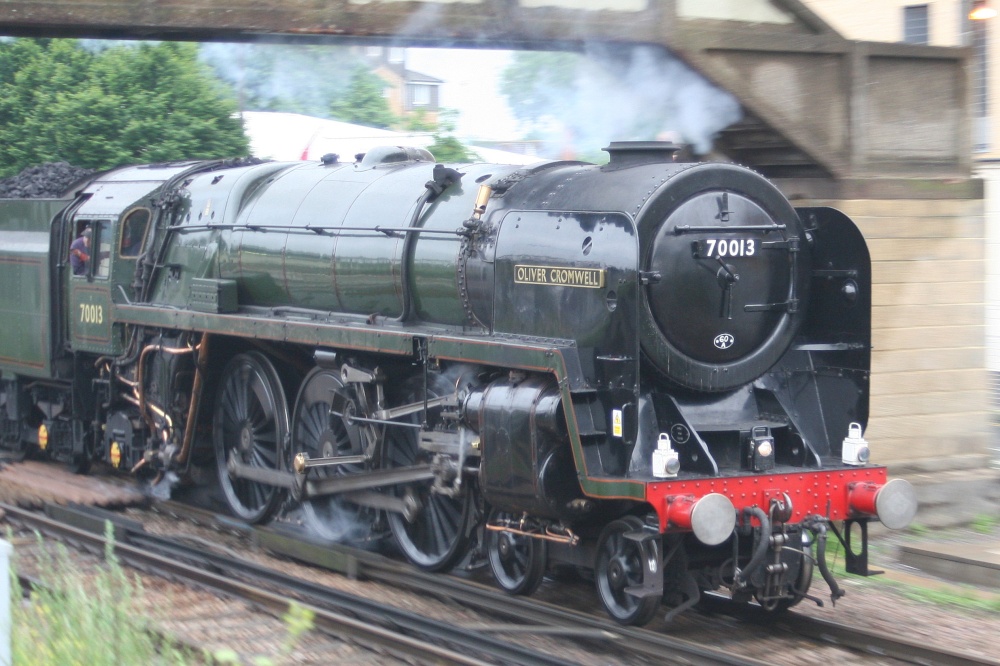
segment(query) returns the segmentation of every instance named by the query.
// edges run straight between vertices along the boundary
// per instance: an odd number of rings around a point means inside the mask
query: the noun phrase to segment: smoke
[[[232,87],[239,102],[241,111],[276,111],[298,113],[320,117],[329,117],[331,104],[342,95],[356,66],[363,61],[360,55],[349,47],[260,43],[202,43],[199,48],[199,58]]]
[[[539,112],[535,104],[536,117],[523,124],[526,130],[535,134],[545,146],[542,151],[553,157],[584,156],[589,159],[602,159],[600,149],[613,140],[670,140],[690,144],[697,154],[710,154],[716,133],[742,118],[742,110],[735,97],[712,84],[681,61],[660,47],[595,44],[587,47],[579,61],[573,86],[549,85],[544,75],[539,78],[534,96],[547,100],[546,110]],[[402,47],[407,37],[421,36],[437,28],[444,8],[438,3],[429,3],[410,14],[398,33]],[[610,9],[632,12],[640,7],[627,7],[625,2],[608,0]],[[448,72],[432,72],[447,81],[457,77]],[[481,82],[457,86],[467,90],[484,87]],[[460,121],[459,127],[469,127],[470,123]]]
[[[549,91],[550,110],[533,125],[551,149],[559,146],[559,152],[591,156],[612,140],[673,140],[691,144],[697,154],[709,154],[718,132],[742,118],[741,108],[735,97],[712,84],[685,64],[662,49],[652,46],[619,47],[608,45],[597,45],[588,48],[578,62],[571,86]]]
[[[361,548],[373,535],[372,527],[376,518],[374,510],[361,508],[339,497],[329,496],[306,501],[300,507],[302,527],[312,537],[322,541],[348,544]]]
[[[559,52],[528,52],[509,53],[484,51],[492,65],[482,66],[484,58],[467,56],[468,51],[409,49],[415,70],[443,79],[441,102],[462,112],[457,125],[470,136],[487,136],[494,140],[534,139],[541,144],[539,153],[554,157],[605,158],[600,149],[612,141],[667,139],[691,144],[697,154],[709,154],[717,132],[742,118],[739,102],[660,47],[594,44],[581,53]],[[356,65],[365,61],[363,48],[264,44],[202,44],[200,57],[234,88],[244,110],[286,111],[329,118],[331,102],[340,98]],[[513,98],[490,97],[495,78],[511,79],[521,88],[520,109]],[[412,34],[436,19],[439,8],[430,7],[412,14],[401,36]],[[516,114],[522,137],[518,135],[507,108]]]

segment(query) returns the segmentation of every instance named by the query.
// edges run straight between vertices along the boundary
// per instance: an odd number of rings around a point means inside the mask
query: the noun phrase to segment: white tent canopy
[[[256,157],[281,161],[298,160],[318,160],[326,153],[337,153],[343,161],[352,161],[356,154],[366,152],[375,146],[398,145],[426,148],[434,142],[433,134],[426,132],[396,132],[292,113],[264,112],[244,112],[242,116],[245,128],[251,143],[251,153]],[[532,164],[542,161],[538,157],[479,147],[471,147],[484,161],[503,164],[522,165]]]

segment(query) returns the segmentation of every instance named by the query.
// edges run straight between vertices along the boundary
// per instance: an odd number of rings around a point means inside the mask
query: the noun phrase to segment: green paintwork
[[[38,377],[51,377],[50,349],[53,331],[50,319],[51,307],[51,281],[49,267],[51,228],[53,218],[68,204],[68,200],[0,200],[0,231],[3,235],[3,242],[0,246],[0,344],[0,370],[4,375],[13,374]]]
[[[123,350],[124,338],[123,325],[113,320],[111,302],[124,300],[131,293],[135,272],[136,258],[121,256],[122,222],[127,215],[137,209],[153,210],[149,197],[162,184],[159,179],[128,181],[128,174],[135,174],[137,169],[127,169],[116,173],[116,181],[111,185],[99,182],[85,189],[91,196],[73,212],[70,226],[63,238],[59,255],[67,257],[74,232],[86,223],[97,231],[95,238],[96,252],[91,251],[100,263],[86,276],[72,276],[67,263],[64,273],[68,302],[67,314],[70,345],[73,350],[105,354],[119,354]]]
[[[152,327],[211,332],[340,349],[355,349],[400,356],[412,356],[414,349],[414,331],[398,325],[389,326],[381,322],[377,325],[367,324],[364,320],[333,316],[329,319],[304,321],[299,318],[240,314],[222,315],[135,305],[121,305],[116,308],[115,319]],[[443,332],[426,336],[428,353],[434,359],[503,367],[552,374],[557,378],[568,414],[572,413],[572,390],[585,388],[572,342],[529,343],[521,340]],[[582,444],[575,418],[569,417],[567,421],[570,440],[584,493],[597,497],[616,497],[642,500],[646,496],[644,483],[619,478],[609,479],[595,478],[587,474]]]
[[[587,388],[573,343],[556,339],[534,342],[467,332],[457,273],[462,238],[454,233],[424,233],[415,238],[411,249],[413,311],[417,320],[434,324],[417,328],[391,321],[402,312],[404,235],[375,232],[374,227],[402,228],[408,226],[415,206],[431,176],[433,164],[422,164],[364,169],[355,165],[271,164],[246,169],[223,170],[195,176],[185,189],[186,197],[164,263],[179,267],[179,271],[161,271],[149,305],[119,305],[115,318],[144,326],[208,332],[345,350],[356,349],[398,356],[413,356],[415,336],[426,339],[431,358],[551,373],[559,380],[567,410],[572,410],[571,390]],[[418,227],[453,232],[472,214],[480,177],[497,174],[495,166],[463,166],[464,179],[423,210]],[[204,277],[236,281],[239,307],[299,308],[269,312],[250,309],[230,314],[198,312],[191,295]],[[568,418],[570,440],[586,494],[643,499],[643,484],[587,475],[581,440],[574,418]],[[305,226],[326,228],[320,233]]]
[[[402,313],[404,234],[375,232],[373,227],[406,228],[432,174],[433,163],[363,167],[353,164],[324,165],[294,162],[218,171],[195,176],[185,189],[187,200],[172,235],[166,263],[181,266],[180,275],[160,274],[151,301],[181,307],[190,306],[191,278],[213,277],[236,281],[239,306],[292,307],[316,311],[397,317]],[[484,165],[463,166],[464,179],[423,210],[418,226],[448,233],[421,233],[412,245],[411,282],[414,311],[419,319],[447,325],[466,324],[456,268],[462,240],[455,232],[472,213],[478,188],[475,179],[492,172]],[[326,228],[321,231],[306,229],[307,225]]]
[[[193,175],[182,190],[179,205],[159,221],[157,243],[166,242],[147,303],[131,303],[136,261],[118,252],[123,217],[138,206],[154,211],[160,186],[180,168],[125,169],[98,180],[88,190],[89,197],[71,216],[76,229],[83,220],[102,229],[110,269],[85,277],[65,276],[71,349],[101,354],[122,352],[125,326],[142,325],[154,329],[191,330],[344,350],[360,350],[401,357],[413,357],[418,337],[425,340],[431,359],[520,369],[554,375],[558,381],[567,411],[570,439],[584,491],[592,495],[643,499],[643,484],[591,478],[586,471],[580,435],[572,415],[572,391],[588,388],[573,341],[492,335],[467,325],[457,273],[462,237],[454,233],[472,213],[480,177],[499,174],[486,164],[462,167],[466,178],[424,209],[417,226],[448,233],[420,234],[404,244],[405,235],[374,232],[373,226],[406,228],[434,167],[430,163],[362,169],[354,165],[270,164]],[[404,245],[408,245],[413,313],[419,325],[393,321],[402,312]],[[46,276],[49,263],[47,244],[39,255]],[[66,253],[72,234],[67,233],[58,252]],[[334,228],[320,233],[305,228],[306,224]],[[43,364],[48,362],[46,349],[34,352]],[[18,357],[31,358],[18,349]]]

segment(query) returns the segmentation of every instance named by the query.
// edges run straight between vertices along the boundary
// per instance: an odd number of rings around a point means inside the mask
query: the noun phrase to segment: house
[[[428,122],[437,124],[440,107],[440,87],[444,80],[407,69],[406,64],[406,49],[395,47],[369,46],[364,48],[364,54],[374,67],[374,73],[388,84],[385,93],[391,111],[398,116],[405,118],[422,113]]]

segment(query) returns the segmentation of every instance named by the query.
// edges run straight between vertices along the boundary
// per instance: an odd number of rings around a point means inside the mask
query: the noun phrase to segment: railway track
[[[519,597],[515,597],[451,576],[424,574],[408,566],[372,553],[340,546],[316,545],[302,540],[300,535],[286,534],[280,527],[242,528],[253,533],[254,540],[271,551],[357,577],[364,577],[433,596],[449,598],[483,611],[510,618],[517,623],[483,628],[497,633],[514,632],[524,633],[532,628],[549,627],[549,631],[577,632],[589,636],[608,634],[637,657],[660,659],[671,653],[688,656],[697,664],[699,659],[717,658],[719,663],[759,663],[730,655],[721,655],[692,643],[646,630],[609,625],[606,619]],[[775,617],[754,606],[736,605],[721,597],[711,595],[702,608],[733,616],[777,632],[801,637],[819,644],[833,645],[859,654],[926,666],[1000,666],[1000,660],[938,647],[879,632],[791,612]],[[209,526],[234,527],[233,521],[208,511],[173,502],[158,503],[153,509]]]
[[[362,579],[370,579],[395,588],[413,590],[419,594],[450,601],[499,618],[497,622],[461,627],[471,634],[435,636],[434,642],[456,646],[468,656],[466,645],[489,646],[489,654],[478,654],[476,659],[507,663],[567,663],[555,657],[519,654],[498,656],[516,640],[524,635],[551,636],[586,642],[604,650],[613,648],[624,661],[666,663],[759,664],[763,662],[647,630],[613,626],[604,619],[545,603],[514,597],[456,577],[422,574],[409,566],[369,552],[309,543],[279,527],[251,528],[214,513],[173,502],[157,504],[156,511],[219,530],[242,533],[266,549]],[[118,541],[144,553],[161,552],[169,561],[198,562],[197,567],[218,572],[230,571],[246,585],[247,579],[269,590],[280,590],[284,610],[290,596],[316,608],[330,608],[340,604],[341,612],[361,619],[368,627],[386,612],[383,606],[257,566],[206,552],[204,548],[189,548],[168,539],[145,534],[140,524],[113,513],[91,508],[69,509],[51,507],[50,512],[90,533],[102,533],[105,520],[113,520]],[[910,642],[895,637],[791,613],[777,621],[715,599],[714,611],[738,616],[743,621],[765,626],[770,634],[799,637],[861,655],[881,658],[884,662],[950,666],[1000,666],[998,661]],[[434,631],[409,627],[407,633],[430,636]],[[328,596],[341,598],[334,604]]]
[[[724,598],[712,595],[703,605],[702,609],[738,617],[744,621],[767,627],[772,630],[806,638],[817,643],[839,646],[862,654],[888,658],[904,663],[917,664],[923,666],[1000,666],[999,660],[937,647],[904,639],[881,632],[867,630],[863,628],[811,617],[793,612],[773,618],[757,607],[736,606]]]
[[[293,600],[315,612],[317,628],[362,644],[375,644],[402,658],[416,659],[420,663],[471,664],[491,663],[564,666],[575,662],[527,648],[505,635],[512,633],[558,636],[591,642],[611,641],[617,646],[628,640],[628,653],[642,655],[658,663],[759,666],[765,663],[651,633],[640,647],[631,643],[638,636],[633,630],[609,631],[607,624],[591,617],[551,607],[541,607],[444,576],[427,576],[388,560],[365,554],[363,563],[349,553],[339,560],[353,573],[403,587],[415,587],[436,597],[446,596],[462,604],[474,606],[518,620],[517,624],[467,627],[436,621],[304,580],[227,555],[209,552],[202,546],[192,546],[145,533],[140,524],[116,514],[91,507],[46,506],[47,515],[7,505],[0,505],[11,521],[96,553],[104,549],[105,521],[112,522],[116,553],[122,562],[150,573],[186,582],[225,596],[241,599],[280,616]],[[234,529],[230,521],[222,521],[222,529]]]
[[[204,549],[142,534],[141,527],[121,519],[114,521],[115,553],[122,562],[145,572],[184,582],[228,597],[240,599],[276,615],[286,612],[293,600],[314,612],[314,624],[319,629],[364,645],[376,645],[401,658],[425,663],[475,665],[487,662],[514,664],[568,666],[572,662],[540,653],[469,630],[464,630],[332,590],[320,588],[239,560],[208,553]],[[84,508],[69,508],[49,505],[50,516],[8,505],[0,505],[9,520],[92,552],[102,552],[106,542],[103,532],[104,518]],[[297,595],[275,592],[272,587],[296,588]],[[266,578],[270,585],[246,582],[256,577]]]

